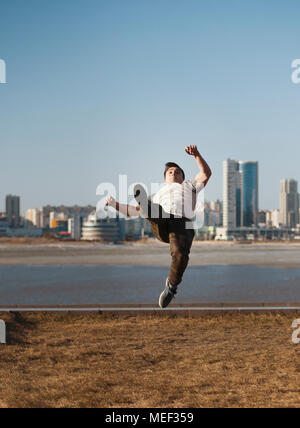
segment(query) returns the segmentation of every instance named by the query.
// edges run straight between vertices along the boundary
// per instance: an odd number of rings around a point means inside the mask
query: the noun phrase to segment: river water
[[[168,274],[168,267],[134,266],[0,266],[0,305],[75,305],[128,304],[132,303],[139,304],[156,304],[159,295],[164,287],[165,280]],[[300,303],[300,268],[284,268],[241,265],[215,265],[213,266],[198,266],[188,267],[175,302],[182,303]]]

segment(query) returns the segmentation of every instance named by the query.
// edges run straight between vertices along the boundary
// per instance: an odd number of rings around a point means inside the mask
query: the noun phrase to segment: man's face
[[[165,182],[166,184],[177,183],[181,184],[184,180],[183,181],[183,176],[182,172],[179,168],[175,167],[171,167],[166,171]]]

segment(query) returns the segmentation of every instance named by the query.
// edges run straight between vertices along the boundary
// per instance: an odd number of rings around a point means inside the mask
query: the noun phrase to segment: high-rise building
[[[296,180],[292,179],[283,179],[280,183],[280,220],[281,224],[290,228],[295,228],[299,222],[299,203],[298,184]]]
[[[31,224],[29,225],[35,226],[39,228],[41,227],[41,213],[39,209],[35,208],[36,209],[27,209],[25,215],[25,219]]]
[[[19,196],[7,195],[6,198],[6,213],[8,221],[9,226],[12,227],[18,227],[20,223],[20,198]]]
[[[280,226],[280,221],[279,217],[280,211],[277,209],[273,210],[269,210],[259,211],[259,216],[258,214],[260,224],[266,224],[264,225],[268,228],[279,228]]]
[[[228,159],[223,163],[223,226],[228,229],[243,227],[250,227],[258,224],[258,162],[246,161],[239,161]]]
[[[241,225],[245,227],[257,226],[258,222],[258,162],[248,161],[239,161],[239,168],[241,175]]]
[[[73,217],[68,220],[68,231],[70,234],[72,239],[76,240],[80,240],[81,238],[81,231],[83,219],[80,215],[76,214]]]
[[[49,215],[49,227],[52,229],[59,227],[58,224],[64,221],[67,222],[68,220],[68,216],[67,218],[64,212],[59,212],[51,211]]]
[[[204,219],[203,226],[206,227],[218,227],[222,226],[222,202],[218,200],[216,201],[204,202]]]
[[[266,225],[267,223],[267,216],[269,215],[269,211],[265,210],[260,210],[258,214],[258,223],[262,225]]]
[[[223,164],[223,226],[229,229],[239,227],[241,226],[241,175],[239,169],[239,162],[231,159],[227,159]]]
[[[272,227],[280,228],[280,210],[276,209],[271,211],[271,223]]]
[[[223,205],[222,201],[218,200],[215,203],[215,208],[214,210],[217,215],[217,225],[220,226],[223,224]]]

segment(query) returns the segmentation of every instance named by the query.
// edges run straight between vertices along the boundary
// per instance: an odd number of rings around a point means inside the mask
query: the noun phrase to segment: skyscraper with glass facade
[[[224,161],[223,168],[223,226],[229,229],[243,227],[250,227],[258,224],[258,162],[248,161],[238,161],[230,159]]]
[[[258,222],[258,162],[254,161],[239,161],[239,168],[241,175],[241,225],[245,227],[257,226]]]

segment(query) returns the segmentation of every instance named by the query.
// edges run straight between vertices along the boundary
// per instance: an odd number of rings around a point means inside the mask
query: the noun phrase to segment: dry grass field
[[[103,314],[38,314],[0,314],[0,318],[7,322],[8,344],[0,346],[0,407],[170,407],[300,407],[300,345],[294,345],[291,340],[293,315],[275,314],[225,314],[188,317],[183,315],[160,314],[138,316]]]

